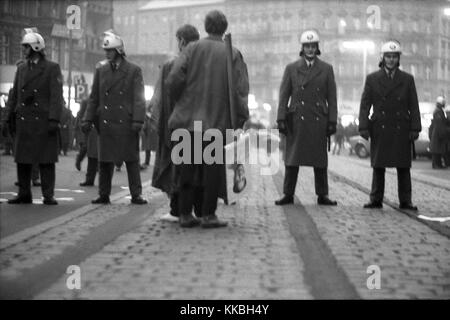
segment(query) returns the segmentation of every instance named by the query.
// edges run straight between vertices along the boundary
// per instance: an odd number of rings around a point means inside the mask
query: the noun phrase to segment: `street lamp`
[[[364,82],[366,77],[367,61],[367,57],[368,51],[372,52],[375,48],[375,44],[373,41],[369,40],[357,40],[353,41],[346,41],[342,42],[342,47],[345,49],[357,51],[362,51],[363,55],[363,76]]]

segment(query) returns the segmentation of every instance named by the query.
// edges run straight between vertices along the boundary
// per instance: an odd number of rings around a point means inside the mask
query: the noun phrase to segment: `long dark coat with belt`
[[[304,57],[288,65],[285,69],[280,88],[279,103],[277,121],[284,120],[287,124],[285,166],[310,166],[324,168],[328,166],[327,145],[327,123],[337,123],[336,87],[333,69],[331,65],[317,58],[312,67],[308,68]]]
[[[393,79],[389,79],[384,69],[380,69],[379,71],[372,73],[367,76],[364,89],[361,100],[359,119],[359,131],[364,130],[369,130],[370,134],[371,162],[372,167],[397,167],[404,168],[411,167],[412,147],[412,142],[409,137],[410,132],[421,132],[421,124],[418,100],[413,76],[397,68]],[[374,112],[369,120],[369,115],[371,106]]]
[[[118,69],[113,71],[109,63],[104,64],[97,68],[94,77],[93,85],[86,114],[83,120],[94,122],[98,130],[99,140],[99,161],[117,163],[123,161],[131,162],[135,161],[139,161],[139,132],[132,131],[132,122],[144,123],[145,109],[144,84],[141,69],[136,65],[123,59]]]
[[[59,143],[58,132],[49,133],[49,120],[59,122],[61,115],[63,103],[62,96],[62,86],[63,82],[60,68],[58,64],[41,57],[36,65],[30,68],[28,63],[24,63],[18,66],[14,82],[13,90],[8,102],[10,110],[16,121],[15,154],[15,161],[18,163],[26,163],[30,164],[39,163],[43,164],[54,163],[58,161]]]
[[[430,141],[430,148],[432,153],[441,154],[445,154],[447,151],[447,142],[449,139],[450,129],[447,125],[447,120],[444,113],[444,110],[440,108],[435,108],[433,113],[433,117],[432,124],[433,128]]]

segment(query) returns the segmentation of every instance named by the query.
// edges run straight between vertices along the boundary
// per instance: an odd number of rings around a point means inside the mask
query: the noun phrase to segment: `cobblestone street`
[[[173,222],[161,221],[159,217],[169,211],[167,197],[146,182],[143,194],[149,201],[149,206],[134,206],[129,204],[128,190],[119,191],[112,198],[112,206],[86,205],[1,238],[0,245],[0,285],[2,298],[43,299],[285,299],[394,299],[427,298],[450,299],[450,242],[447,231],[448,222],[434,222],[431,226],[428,221],[397,209],[396,176],[388,172],[386,176],[386,203],[382,210],[364,210],[361,205],[367,201],[371,178],[371,169],[368,163],[345,156],[330,156],[329,165],[330,197],[338,201],[338,207],[317,206],[312,168],[300,168],[295,204],[278,208],[273,202],[281,196],[284,168],[274,176],[260,175],[259,166],[253,165],[247,174],[251,180],[249,193],[235,205],[219,204],[218,216],[229,222],[228,228],[207,230],[199,228],[183,229]],[[427,179],[426,175],[413,172],[413,200],[419,207],[419,216],[448,218],[449,198],[449,181],[437,178]],[[81,289],[69,290],[67,284],[69,265],[79,265],[81,273]],[[376,266],[380,269],[381,288],[369,290],[367,284],[369,266]],[[11,209],[4,202],[0,207],[3,212]],[[58,206],[63,211],[65,203]],[[33,205],[39,211],[40,205]]]

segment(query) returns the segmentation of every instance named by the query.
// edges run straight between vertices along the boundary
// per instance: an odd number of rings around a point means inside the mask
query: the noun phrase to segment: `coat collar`
[[[224,42],[223,41],[223,40],[222,36],[218,35],[209,34],[206,38],[205,36],[205,39],[216,41]]]
[[[114,71],[112,69],[109,63],[104,67],[105,69],[105,74],[104,74],[106,81],[106,88],[104,89],[108,90],[125,77],[128,72],[130,64],[129,63],[126,59],[123,59],[119,65],[118,69]]]
[[[385,96],[389,95],[390,92],[402,84],[403,84],[404,80],[404,76],[405,74],[402,70],[398,69],[395,71],[393,80],[389,79],[384,68],[379,70],[376,74],[377,79],[382,91],[382,95]]]
[[[44,58],[40,58],[36,64],[33,63],[33,67],[30,71],[28,60],[27,62],[23,64],[22,69],[23,67],[24,71],[22,74],[23,78],[22,84],[23,82],[22,88],[23,88],[29,83],[36,78],[41,75],[44,69],[45,69],[46,63]]]
[[[301,86],[304,86],[310,81],[316,77],[321,73],[323,69],[322,67],[323,63],[317,56],[311,68],[309,69],[306,62],[304,58],[303,57],[297,61],[296,66],[297,71],[299,75],[300,79]]]

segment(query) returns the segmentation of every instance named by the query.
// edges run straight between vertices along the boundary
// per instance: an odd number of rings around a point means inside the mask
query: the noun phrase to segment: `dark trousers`
[[[442,168],[443,166],[442,162],[443,156],[443,154],[437,153],[432,153],[432,168]]]
[[[144,163],[145,165],[149,165],[150,164],[151,152],[150,150],[146,150],[145,153],[145,159]]]
[[[88,160],[87,169],[85,182],[92,183],[94,183],[97,171],[98,171],[98,158],[88,157]]]
[[[109,196],[111,193],[111,186],[114,169],[115,164],[112,162],[105,162],[99,161],[99,195],[103,197]],[[141,182],[139,162],[137,161],[129,162],[125,161],[126,166],[130,193],[133,198],[140,196],[142,193],[142,186]]]
[[[39,168],[41,180],[41,186],[42,194],[44,198],[50,198],[54,196],[55,180],[55,166],[54,162],[49,164],[39,164]],[[32,174],[33,164],[17,163],[17,173],[19,185],[19,190],[18,197],[31,197],[31,180]]]
[[[283,191],[285,195],[290,196],[294,195],[297,182],[298,174],[299,170],[299,166],[286,166]],[[328,183],[327,168],[318,168],[314,167],[315,190],[316,196],[324,196],[328,195]]]
[[[410,168],[397,168],[398,192],[399,203],[411,203],[412,193],[411,181]],[[370,197],[371,202],[382,202],[384,197],[385,179],[385,168],[373,168],[372,187]]]
[[[193,205],[194,211],[196,217],[201,217],[202,215],[202,206],[203,194],[203,190],[197,190],[194,193]],[[171,210],[170,213],[172,216],[179,217],[179,197],[178,193],[175,193],[171,195],[170,200],[170,206]]]

